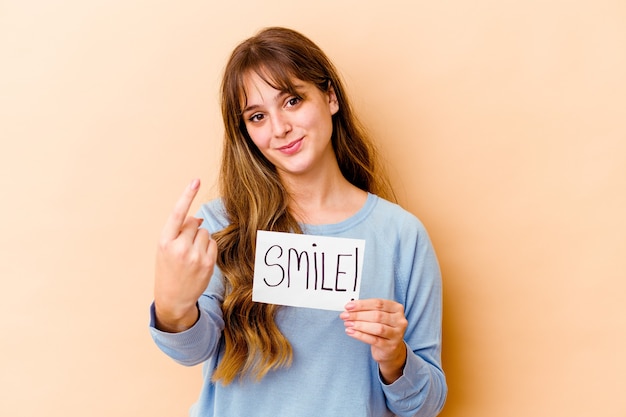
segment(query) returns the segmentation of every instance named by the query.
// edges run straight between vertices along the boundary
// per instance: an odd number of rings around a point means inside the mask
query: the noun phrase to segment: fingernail
[[[354,309],[356,305],[354,304],[356,303],[350,302],[345,305],[346,310],[350,310]]]
[[[349,318],[349,313],[345,311],[340,314],[340,318],[345,320],[345,319]]]
[[[190,184],[190,189],[194,190],[198,188],[200,184],[200,180],[196,178],[197,179],[192,180],[192,182]]]

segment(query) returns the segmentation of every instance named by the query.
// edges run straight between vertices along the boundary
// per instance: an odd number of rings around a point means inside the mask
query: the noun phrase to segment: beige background
[[[442,264],[445,285],[444,362],[450,389],[444,417],[625,416],[626,334],[626,74],[626,4],[623,0],[531,1],[460,0],[392,2],[320,0],[307,3],[280,0],[252,1],[58,0],[0,0],[0,181],[2,200],[0,223],[0,416],[183,416],[198,394],[201,368],[181,368],[155,348],[146,329],[152,293],[153,249],[162,224],[180,191],[195,176],[203,178],[202,199],[212,197],[222,135],[217,94],[222,69],[231,47],[265,25],[287,25],[308,34],[332,57],[344,75],[358,109],[382,147],[403,205],[421,218],[430,231]]]

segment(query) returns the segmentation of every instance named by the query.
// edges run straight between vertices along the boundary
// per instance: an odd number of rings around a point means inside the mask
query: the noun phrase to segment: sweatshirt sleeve
[[[407,346],[407,358],[402,376],[391,384],[387,385],[380,381],[387,401],[388,408],[397,415],[403,417],[435,417],[443,407],[447,394],[447,386],[441,363],[442,288],[440,268],[428,234],[419,220],[413,217],[399,230],[396,265],[396,279],[399,284],[396,289],[396,299],[404,304],[408,325],[405,335],[405,342]]]

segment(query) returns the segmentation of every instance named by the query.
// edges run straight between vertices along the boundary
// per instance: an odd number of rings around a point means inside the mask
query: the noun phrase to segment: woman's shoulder
[[[425,228],[419,218],[409,210],[404,208],[398,203],[387,200],[374,194],[375,204],[374,215],[379,216],[385,219],[387,224],[394,223],[400,226],[408,226],[419,229]]]
[[[196,217],[203,219],[203,227],[207,228],[210,232],[215,232],[224,228],[229,224],[228,216],[223,202],[221,198],[215,198],[202,204],[197,212]]]

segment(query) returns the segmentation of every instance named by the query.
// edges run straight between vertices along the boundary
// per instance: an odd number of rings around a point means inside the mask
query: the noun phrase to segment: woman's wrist
[[[178,333],[189,329],[196,323],[199,318],[200,313],[197,303],[182,313],[174,314],[170,311],[169,313],[159,309],[158,305],[155,301],[155,324],[157,329],[170,333]]]
[[[404,348],[403,353],[399,355],[397,359],[391,361],[379,362],[379,371],[381,379],[384,383],[388,385],[394,382],[402,376],[404,371],[404,367],[406,363],[407,356],[406,345]]]

